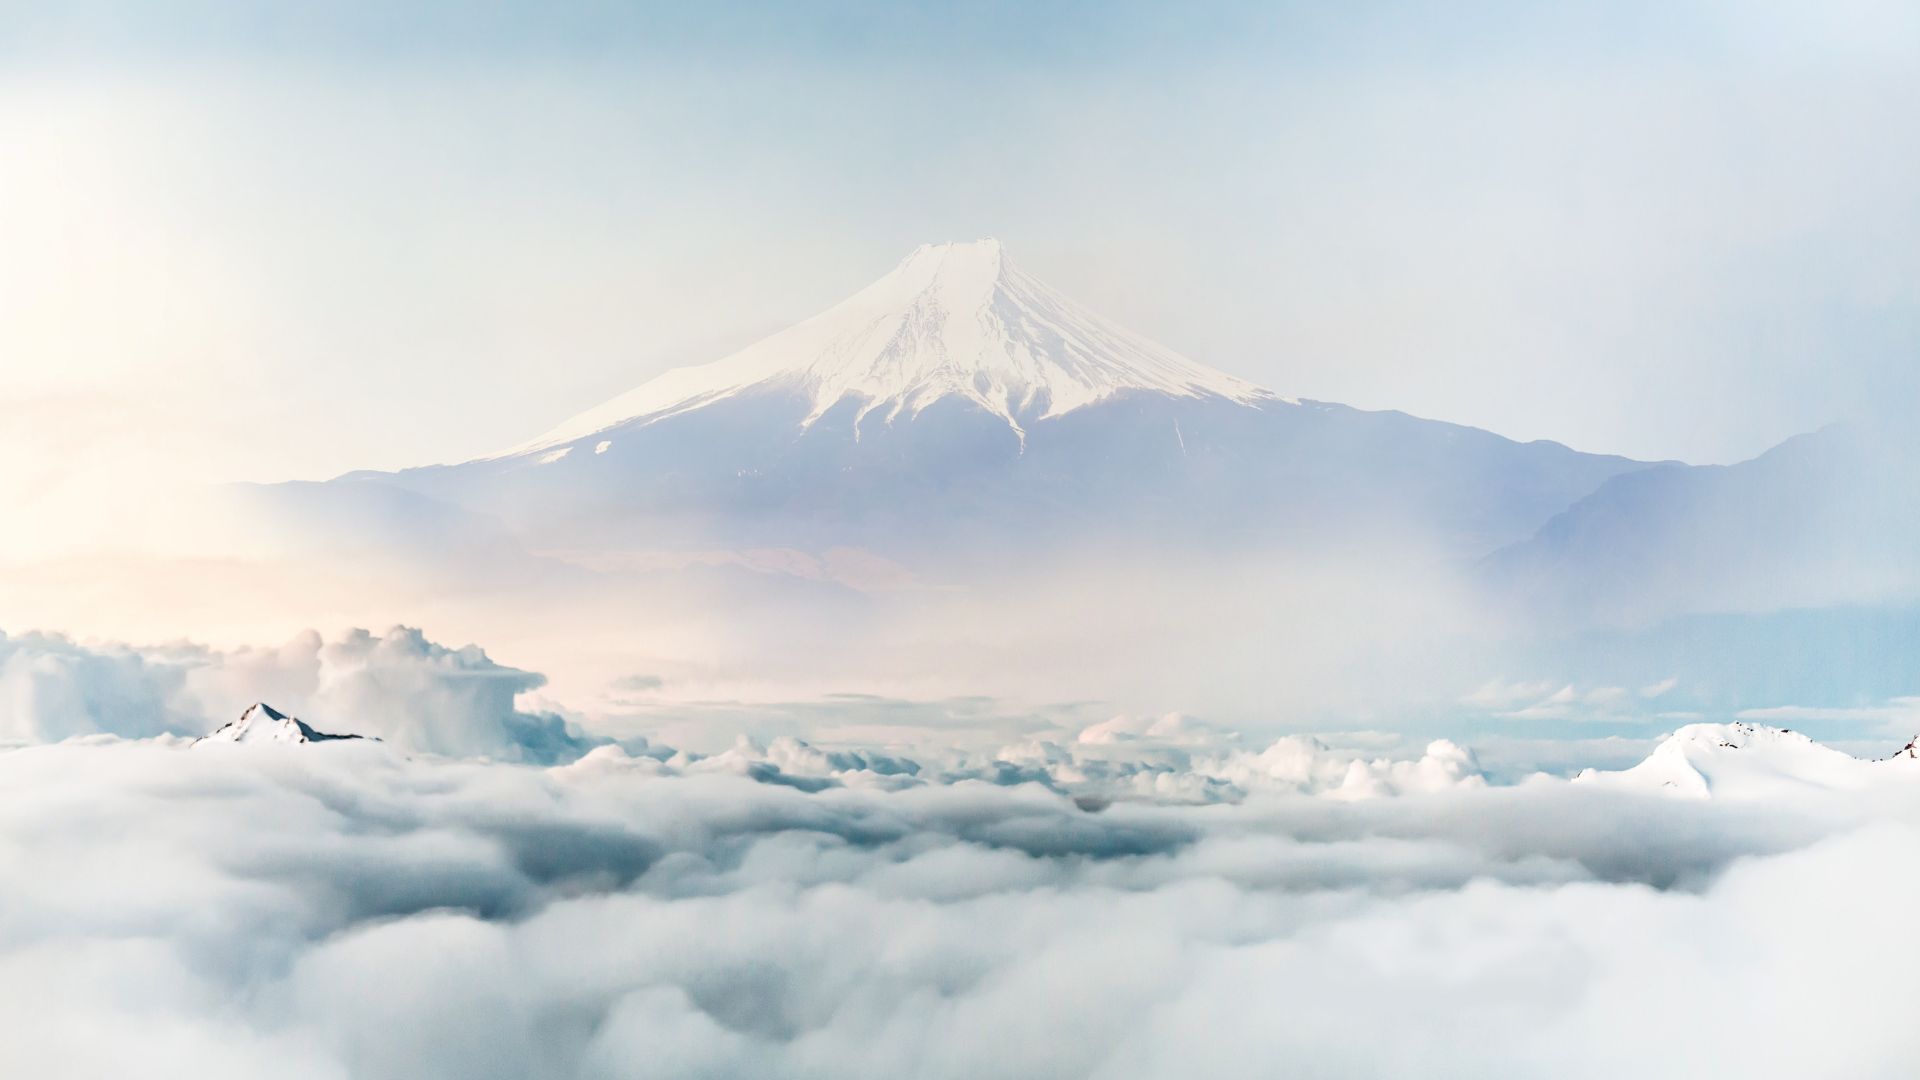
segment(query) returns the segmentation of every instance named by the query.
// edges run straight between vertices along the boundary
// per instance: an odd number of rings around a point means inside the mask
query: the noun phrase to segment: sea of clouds
[[[496,663],[479,647],[448,648],[407,626],[377,636],[357,628],[330,640],[310,631],[279,647],[223,651],[197,645],[157,647],[81,643],[53,634],[0,635],[0,743],[32,744],[90,735],[125,737],[200,736],[232,718],[252,700],[288,706],[323,731],[376,737],[407,753],[548,765],[581,759],[664,774],[723,771],[809,790],[848,784],[884,788],[978,780],[1003,785],[1034,783],[1090,799],[1138,798],[1199,803],[1235,800],[1254,790],[1299,791],[1354,798],[1484,783],[1473,754],[1452,742],[1436,740],[1415,756],[1398,758],[1333,747],[1311,736],[1289,735],[1258,745],[1176,713],[1158,717],[1110,716],[1074,729],[1051,728],[1037,733],[1015,726],[1006,739],[968,748],[968,733],[891,727],[891,743],[908,738],[911,746],[822,748],[785,733],[763,741],[743,735],[721,752],[692,752],[636,735],[620,740],[588,732],[577,720],[522,705],[521,698],[545,683],[540,675]],[[873,703],[848,699],[837,707],[850,712]]]
[[[0,878],[0,1076],[378,1077],[1426,1075],[1430,1076],[1909,1076],[1911,1003],[1920,999],[1920,971],[1901,946],[1920,901],[1920,781],[1904,772],[1850,791],[1806,787],[1775,798],[1693,798],[1543,777],[1489,784],[1466,749],[1443,742],[1405,755],[1375,755],[1295,736],[1251,749],[1184,717],[1099,720],[1066,739],[1028,739],[980,753],[816,746],[783,737],[702,755],[633,737],[617,742],[515,702],[539,677],[401,631],[299,639],[281,650],[134,650],[31,635],[0,640]],[[319,728],[380,735],[383,740],[305,745],[194,744],[212,701],[267,695],[275,679]]]

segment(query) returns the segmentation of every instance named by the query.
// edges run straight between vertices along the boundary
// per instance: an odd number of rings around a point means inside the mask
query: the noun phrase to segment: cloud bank
[[[1920,894],[1920,785],[1896,783],[1784,802],[1707,802],[1547,779],[1355,800],[1263,793],[1234,804],[1079,803],[1041,783],[842,783],[815,791],[756,780],[738,759],[705,768],[604,749],[564,769],[408,757],[382,744],[206,747],[96,737],[0,753],[0,1005],[9,1019],[0,1072],[26,1076],[360,1077],[921,1076],[1410,1075],[1900,1075],[1909,1060],[1907,1016],[1920,976],[1899,947]],[[760,754],[785,772],[895,775],[888,759],[814,758],[788,745]]]
[[[454,649],[430,641],[417,629],[397,627],[381,636],[354,629],[331,640],[309,631],[278,647],[221,651],[193,645],[152,648],[81,644],[57,635],[0,636],[0,741],[27,744],[91,735],[135,738],[202,735],[230,719],[249,701],[267,701],[329,733],[374,736],[404,752],[540,764],[581,761],[581,767],[668,775],[726,773],[811,791],[842,786],[889,789],[972,780],[1001,785],[1031,784],[1093,800],[1132,799],[1198,803],[1236,801],[1261,791],[1361,798],[1481,784],[1485,781],[1471,752],[1447,740],[1434,741],[1415,757],[1372,756],[1303,735],[1286,735],[1260,747],[1178,713],[1156,717],[1113,716],[1075,730],[1043,730],[1005,744],[966,749],[954,733],[918,731],[907,747],[819,747],[788,734],[763,741],[743,735],[718,753],[701,753],[635,737],[620,741],[589,733],[556,713],[522,709],[516,699],[544,684],[542,676],[499,664],[477,646]]]
[[[311,630],[276,648],[249,647],[226,652],[193,644],[143,649],[120,644],[90,645],[49,634],[0,635],[0,742],[47,742],[80,735],[107,734],[136,738],[165,734],[200,735],[235,717],[248,702],[266,699],[313,718],[328,729],[379,737],[408,751],[539,763],[569,760],[608,740],[589,737],[556,713],[519,709],[516,698],[545,684],[542,675],[501,665],[476,646],[453,649],[431,641],[418,629],[397,626],[380,637],[356,628],[329,641]]]
[[[0,637],[0,805],[1,1074],[46,1077],[390,1077],[899,1076],[1432,1075],[1487,1076],[1902,1075],[1907,1010],[1920,979],[1897,946],[1920,894],[1920,778],[1910,756],[1867,762],[1793,734],[1742,723],[1685,727],[1633,770],[1491,784],[1472,751],[1447,739],[1412,748],[1378,732],[1254,742],[1184,714],[1052,720],[1021,731],[986,713],[907,739],[810,743],[788,733],[701,752],[635,736],[617,742],[518,703],[542,678],[401,628],[236,650],[85,645],[47,634]],[[324,729],[380,736],[385,741],[262,746],[192,742],[243,700],[276,700]],[[1477,695],[1486,707],[1662,697],[1670,684],[1604,693],[1539,684],[1492,684]]]

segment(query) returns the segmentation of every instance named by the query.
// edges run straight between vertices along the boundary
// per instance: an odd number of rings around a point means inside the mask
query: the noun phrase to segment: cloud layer
[[[1042,785],[947,782],[802,790],[717,769],[645,769],[607,750],[559,770],[407,757],[380,745],[191,748],[181,741],[92,739],[0,752],[0,1009],[10,1018],[0,1072],[33,1076],[616,1077],[667,1075],[1151,1076],[1187,1073],[1389,1075],[1896,1075],[1908,1060],[1906,1015],[1920,976],[1897,947],[1920,892],[1920,788],[1897,784],[1787,806],[1696,802],[1549,780],[1357,801],[1268,794],[1230,805],[1081,804]]]
[[[1793,734],[1743,724],[1690,726],[1632,771],[1490,784],[1471,750],[1445,739],[1417,747],[1377,732],[1253,742],[1183,714],[1015,722],[953,706],[944,726],[868,725],[869,737],[810,743],[787,733],[702,753],[635,736],[616,743],[519,703],[541,678],[400,627],[235,651],[87,645],[44,634],[1,638],[0,767],[0,1074],[43,1077],[483,1077],[1393,1075],[1524,1076],[1903,1075],[1907,1011],[1920,977],[1898,947],[1920,895],[1920,776],[1909,759],[1867,763]],[[280,703],[325,729],[381,736],[382,742],[247,746],[190,740],[256,697]],[[1485,707],[1659,698],[1671,685],[1616,692],[1500,683],[1479,693]]]

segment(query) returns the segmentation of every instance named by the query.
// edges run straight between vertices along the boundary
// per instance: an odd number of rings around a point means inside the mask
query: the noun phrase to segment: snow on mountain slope
[[[293,744],[360,739],[358,735],[343,735],[321,732],[295,718],[288,716],[261,702],[249,706],[237,720],[228,723],[196,741],[196,745],[228,743],[258,744],[265,743]]]
[[[1813,790],[1852,790],[1893,777],[1920,780],[1920,774],[1913,773],[1911,756],[1885,761],[1866,761],[1821,744],[1798,732],[1737,722],[1726,724],[1703,723],[1684,726],[1667,737],[1647,758],[1629,769],[1618,771],[1585,770],[1575,781],[1609,789],[1660,792],[1690,798],[1762,798]]]
[[[919,246],[886,276],[827,311],[713,363],[674,369],[499,456],[537,453],[637,419],[661,419],[761,388],[800,392],[812,402],[804,428],[847,399],[859,402],[854,431],[871,415],[888,422],[902,415],[914,416],[942,398],[959,397],[1001,418],[1019,434],[1029,420],[1056,417],[1131,389],[1185,398],[1211,397],[1243,403],[1280,401],[1268,390],[1187,359],[1084,309],[1014,265],[996,239]]]

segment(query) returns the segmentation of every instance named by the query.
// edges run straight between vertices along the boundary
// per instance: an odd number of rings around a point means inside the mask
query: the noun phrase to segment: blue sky
[[[0,125],[14,166],[1,175],[0,415],[9,419],[7,491],[60,489],[132,467],[266,479],[469,456],[512,444],[671,365],[706,360],[841,299],[921,242],[992,234],[1053,285],[1192,356],[1290,394],[1395,408],[1598,450],[1725,462],[1846,414],[1920,401],[1920,133],[1920,15],[1903,3],[1832,4],[825,4],[0,4]]]

